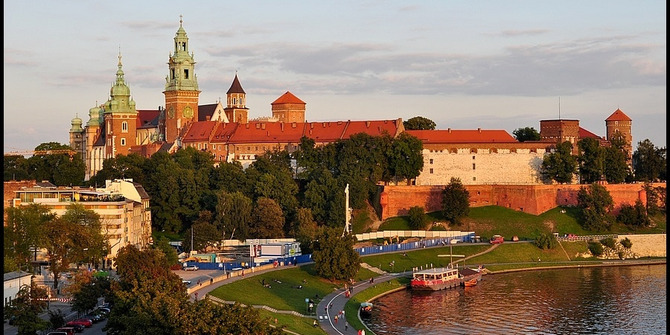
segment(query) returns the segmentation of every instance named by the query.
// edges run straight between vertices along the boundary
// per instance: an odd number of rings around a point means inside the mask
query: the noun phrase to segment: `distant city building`
[[[159,106],[157,110],[136,110],[124,77],[120,54],[115,82],[110,91],[110,100],[89,110],[90,119],[85,125],[77,116],[71,121],[70,144],[73,150],[81,153],[86,163],[85,181],[101,170],[104,159],[134,153],[148,157],[159,151],[172,153],[181,148],[192,147],[212,154],[216,162],[240,162],[245,168],[266,152],[285,150],[291,153],[299,148],[300,139],[305,136],[314,140],[317,146],[331,143],[361,132],[374,136],[385,134],[395,137],[405,131],[401,119],[389,120],[306,122],[306,103],[288,90],[271,104],[272,115],[249,120],[246,104],[246,94],[236,73],[226,94],[225,107],[220,100],[213,104],[200,105],[198,85],[193,54],[189,52],[189,41],[181,19],[174,39],[173,50],[168,57],[168,73],[164,90],[165,108]],[[544,156],[554,150],[556,143],[567,141],[573,144],[573,155],[578,153],[577,143],[583,138],[594,137],[607,146],[613,134],[620,132],[629,143],[628,158],[632,157],[631,119],[618,109],[606,120],[607,138],[598,136],[579,126],[579,120],[540,120],[540,141],[519,142],[504,130],[425,130],[408,132],[422,140],[424,147],[424,171],[409,184],[428,185],[446,185],[452,177],[459,177],[464,184],[506,183],[511,184],[542,184],[539,170]]]
[[[21,287],[24,285],[30,286],[32,274],[27,272],[19,271],[14,271],[12,272],[4,273],[4,305],[5,307],[11,304],[16,297]]]
[[[11,206],[16,207],[37,203],[45,206],[54,213],[60,216],[66,212],[70,204],[75,203],[83,205],[85,209],[92,210],[100,216],[102,228],[102,233],[107,239],[109,246],[109,251],[102,261],[102,267],[114,267],[113,261],[119,250],[128,245],[133,245],[141,249],[147,248],[151,242],[151,221],[150,198],[141,184],[135,183],[130,179],[107,180],[104,188],[89,188],[44,186],[36,185],[20,187],[14,191],[15,195]]]

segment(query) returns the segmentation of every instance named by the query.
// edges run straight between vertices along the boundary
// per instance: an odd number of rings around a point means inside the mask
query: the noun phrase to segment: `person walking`
[[[345,319],[345,331],[348,330],[348,323]]]

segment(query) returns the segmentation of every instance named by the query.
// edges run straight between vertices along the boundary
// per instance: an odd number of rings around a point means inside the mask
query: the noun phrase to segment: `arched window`
[[[127,121],[123,121],[122,124],[122,132],[124,132],[124,133],[128,132],[128,125]]]
[[[121,138],[121,142],[120,140],[121,146],[125,146],[126,144],[126,140],[125,138]]]

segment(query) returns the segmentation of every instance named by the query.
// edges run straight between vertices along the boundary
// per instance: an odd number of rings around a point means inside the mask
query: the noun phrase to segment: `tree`
[[[427,219],[423,207],[418,206],[414,206],[409,209],[408,217],[409,223],[410,228],[417,230],[425,229],[427,223]]]
[[[14,318],[19,335],[34,335],[38,331],[47,329],[48,322],[40,318],[39,314],[43,312],[47,306],[47,290],[36,285],[35,281],[31,281],[31,285],[22,285],[11,304],[5,306],[5,318]]]
[[[249,223],[251,222],[252,202],[249,198],[240,192],[228,193],[222,190],[218,195],[218,201],[215,216],[215,224],[225,237],[230,231],[230,238],[233,238],[233,235],[243,242],[249,235]]]
[[[539,141],[541,138],[540,133],[536,131],[533,127],[525,127],[523,128],[518,128],[513,131],[513,134],[517,140],[517,141],[521,142],[530,141]]]
[[[84,313],[96,307],[99,298],[110,294],[110,282],[108,277],[94,276],[93,272],[85,271],[77,271],[74,276],[74,282],[67,287],[67,291],[72,295],[72,310],[82,313]]]
[[[638,147],[633,156],[633,167],[636,180],[653,182],[661,179],[665,180],[666,162],[666,151],[665,147],[661,148],[656,147],[648,138],[643,141],[638,143]]]
[[[342,230],[338,228],[326,228],[318,237],[317,241],[314,244],[314,251],[312,255],[312,259],[315,264],[314,269],[319,276],[332,280],[347,280],[354,277],[360,268],[360,256],[353,248],[355,241],[355,236],[351,234],[342,234]]]
[[[449,184],[446,186],[442,192],[442,202],[443,208],[442,212],[444,217],[448,220],[457,225],[460,224],[460,219],[468,215],[469,211],[469,193],[462,184],[459,178],[452,177]]]
[[[193,250],[198,251],[203,251],[221,241],[222,234],[220,232],[214,225],[206,222],[199,222],[191,225],[191,228],[187,230],[187,238],[184,239],[183,244],[184,250],[191,250],[191,235],[193,238]]]
[[[417,116],[409,119],[403,122],[403,127],[404,125],[405,130],[434,130],[436,127],[436,123],[429,119],[421,116]]]
[[[55,218],[55,214],[51,213],[47,207],[40,204],[33,203],[26,206],[14,207],[7,208],[7,224],[4,228],[4,256],[13,260],[17,267],[21,269],[27,270],[33,257],[33,250],[41,245],[43,238],[43,229],[49,222]]]
[[[388,168],[390,174],[396,182],[400,180],[407,180],[409,185],[410,180],[416,178],[422,170],[424,165],[422,152],[423,146],[422,142],[417,138],[405,132],[403,132],[396,138],[392,140],[391,149],[388,154]]]
[[[303,254],[310,254],[313,250],[313,244],[320,232],[320,230],[317,224],[314,220],[310,209],[306,208],[300,208],[297,210],[295,222],[293,226],[293,235],[300,244],[301,250]]]
[[[580,153],[578,158],[580,175],[581,177],[581,183],[590,184],[601,180],[604,173],[604,152],[600,146],[600,143],[595,138],[585,138],[578,142]]]
[[[43,227],[44,236],[40,246],[46,248],[50,267],[54,277],[53,289],[58,289],[60,274],[66,271],[72,263],[87,262],[101,260],[107,247],[107,239],[102,235],[99,215],[93,211],[85,209],[81,204],[72,203],[63,216],[54,218]]]
[[[628,177],[631,176],[631,173],[626,162],[626,153],[622,150],[615,147],[608,147],[604,149],[604,174],[606,179],[608,183],[621,183],[625,182]]]
[[[282,210],[274,200],[269,198],[262,197],[259,198],[255,207],[252,212],[252,218],[249,229],[250,236],[257,238],[280,238],[284,237],[284,218]]]
[[[580,210],[580,223],[584,229],[594,231],[610,230],[613,219],[610,213],[613,207],[613,199],[605,187],[598,184],[592,184],[588,187],[581,187],[578,193],[578,207]]]
[[[555,248],[558,244],[558,242],[556,238],[553,233],[549,232],[547,233],[540,234],[534,243],[538,248],[543,249],[551,249]]]
[[[168,264],[173,265],[179,262],[177,251],[174,247],[169,244],[169,239],[162,237],[155,239],[153,247],[162,251],[166,258]]]
[[[326,226],[335,227],[343,226],[345,218],[344,205],[345,199],[343,189],[345,188],[340,186],[337,180],[332,176],[331,172],[324,168],[321,168],[314,171],[309,177],[311,180],[307,185],[304,192],[303,206],[310,209],[316,222]]]
[[[19,180],[30,180],[28,169],[28,160],[23,156],[17,155],[12,156],[4,156],[3,162],[4,170],[4,181]]]
[[[640,199],[637,199],[634,206],[627,204],[622,204],[618,215],[617,216],[617,220],[622,223],[633,229],[647,227],[651,225],[651,221],[647,214],[647,211],[644,205]]]
[[[572,144],[567,141],[562,143],[557,144],[555,152],[550,153],[544,157],[541,167],[541,173],[546,179],[553,180],[559,183],[570,183],[577,170],[577,160],[572,154]]]

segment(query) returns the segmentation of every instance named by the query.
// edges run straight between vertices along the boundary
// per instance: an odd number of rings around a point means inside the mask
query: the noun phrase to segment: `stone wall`
[[[577,196],[579,189],[586,185],[464,185],[470,195],[470,207],[476,207],[496,205],[531,214],[538,215],[558,206],[577,206]],[[407,214],[410,208],[414,206],[419,206],[424,208],[426,212],[431,212],[441,210],[442,192],[444,185],[434,186],[385,186],[380,196],[380,203],[382,208],[381,219]],[[646,194],[644,190],[644,184],[610,184],[605,186],[614,200],[615,214],[622,204],[634,204],[638,198],[646,205]],[[658,183],[653,186],[665,186],[665,184]]]
[[[15,191],[16,191],[23,187],[31,187],[36,185],[36,180],[25,180],[23,181],[5,181],[3,191],[4,191],[3,204],[3,213],[4,211],[3,219],[3,223],[5,227],[7,224],[7,208],[12,207],[13,203],[12,203],[15,196]]]
[[[627,238],[632,242],[631,251],[636,255],[640,257],[666,257],[666,234],[636,234],[634,235],[618,235],[618,240],[620,241]]]

